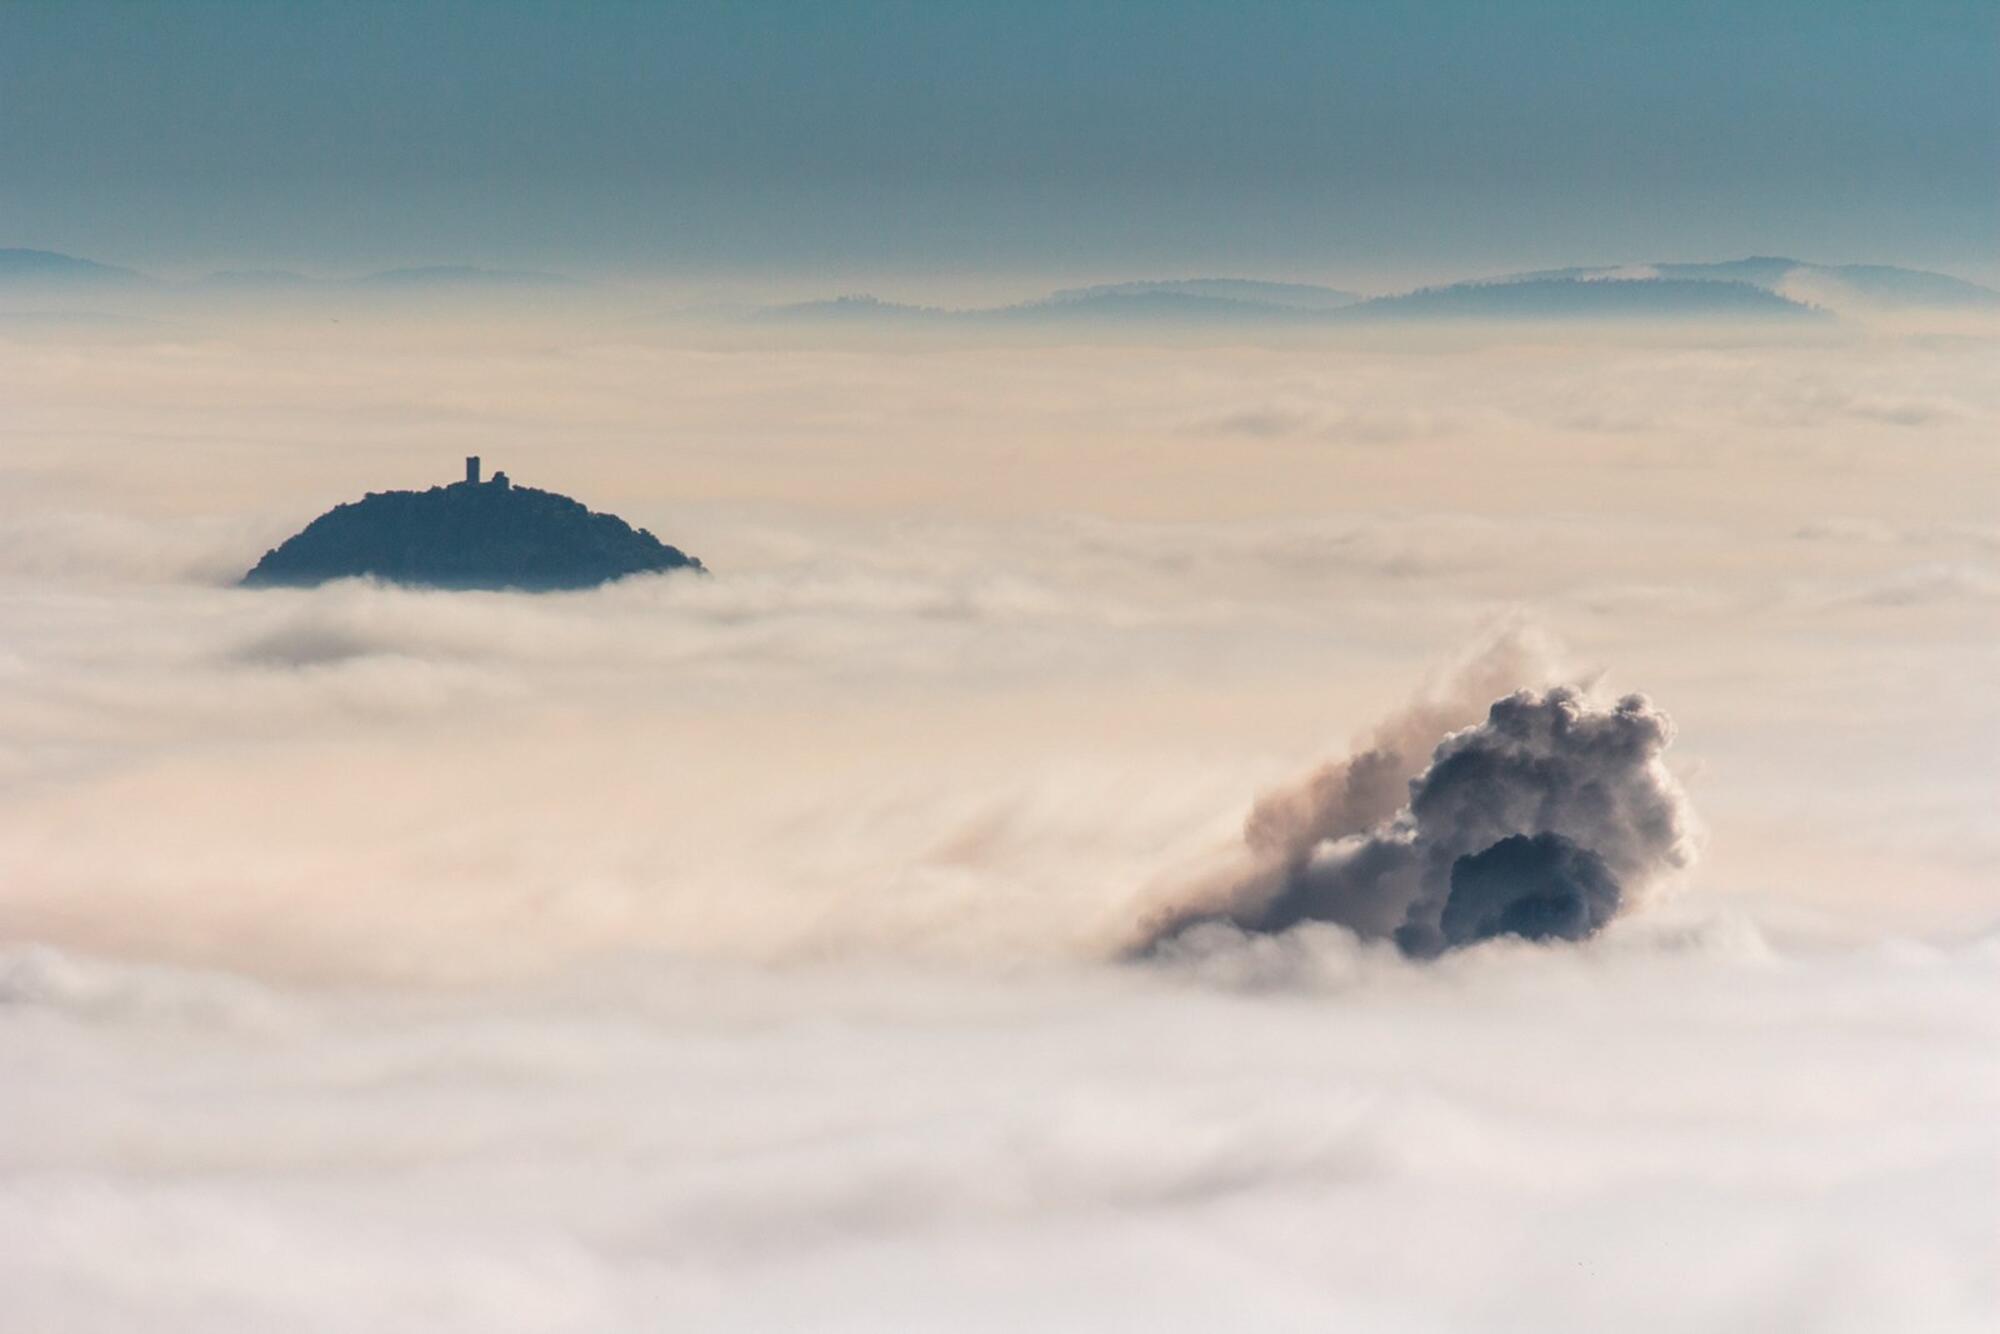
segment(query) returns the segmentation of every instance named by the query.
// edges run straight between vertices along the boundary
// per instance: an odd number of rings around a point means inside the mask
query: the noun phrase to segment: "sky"
[[[0,8],[0,240],[172,271],[279,264],[321,273],[405,263],[468,262],[718,280],[752,274],[1059,280],[1220,272],[1377,285],[1549,264],[1790,253],[1813,261],[1917,262],[1991,280],[2000,195],[1999,17],[1978,0],[1887,5],[1796,3],[1056,4],[215,4],[19,3]]]

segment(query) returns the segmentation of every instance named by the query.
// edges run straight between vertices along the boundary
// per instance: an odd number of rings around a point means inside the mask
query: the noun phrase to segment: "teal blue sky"
[[[230,265],[354,266],[453,261],[690,276],[880,274],[1069,277],[1208,272],[1393,280],[1545,264],[1785,253],[1816,260],[1914,262],[1992,278],[2000,193],[2000,5],[1939,0],[1697,3],[1149,3],[377,4],[15,3],[0,8],[0,241],[171,270]]]

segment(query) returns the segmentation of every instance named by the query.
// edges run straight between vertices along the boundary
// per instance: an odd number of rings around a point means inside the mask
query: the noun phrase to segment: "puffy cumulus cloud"
[[[1532,835],[1510,834],[1480,852],[1459,857],[1451,867],[1448,893],[1437,928],[1445,946],[1464,945],[1498,937],[1515,936],[1530,940],[1589,938],[1610,921],[1621,905],[1624,890],[1599,854],[1561,835],[1545,832]]]
[[[1642,696],[1627,696],[1608,708],[1594,707],[1576,687],[1558,687],[1541,694],[1520,690],[1492,703],[1483,722],[1438,736],[1436,723],[1451,716],[1450,704],[1419,705],[1384,726],[1358,753],[1259,803],[1244,832],[1246,865],[1224,880],[1197,885],[1186,902],[1170,904],[1158,915],[1141,947],[1148,950],[1192,923],[1218,918],[1252,931],[1280,931],[1307,921],[1332,922],[1368,938],[1391,938],[1406,952],[1423,957],[1499,935],[1581,940],[1604,926],[1627,899],[1692,860],[1692,821],[1681,790],[1662,762],[1672,724]],[[1511,645],[1504,640],[1489,657],[1487,672],[1506,660]],[[1418,770],[1425,739],[1436,745]]]
[[[1627,898],[1692,860],[1693,816],[1662,755],[1673,734],[1670,722],[1639,695],[1600,708],[1579,687],[1521,688],[1561,677],[1560,652],[1544,634],[1515,623],[1432,678],[1410,703],[1358,738],[1349,754],[1258,800],[1245,823],[1241,845],[1201,871],[1159,883],[1132,952],[1152,954],[1191,928],[1218,921],[1255,931],[1282,931],[1306,922],[1333,922],[1367,939],[1388,939],[1419,956],[1500,934],[1581,939],[1604,925]]]

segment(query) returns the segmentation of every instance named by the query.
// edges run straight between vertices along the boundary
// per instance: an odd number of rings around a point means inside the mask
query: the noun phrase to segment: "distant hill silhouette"
[[[2000,307],[2000,292],[1946,274],[1888,265],[1823,265],[1781,256],[1756,256],[1737,260],[1714,262],[1664,262],[1618,268],[1574,267],[1513,275],[1492,281],[1510,283],[1556,279],[1600,279],[1619,274],[1643,274],[1662,280],[1724,281],[1746,283],[1783,294],[1812,293],[1815,298],[1837,302],[1845,296],[1876,306],[1938,309]]]
[[[1202,293],[1236,288],[1234,282],[1137,284],[1071,290],[1045,299],[1011,306],[956,311],[883,302],[867,295],[767,309],[760,318],[785,322],[905,325],[927,322],[985,326],[1178,325],[1338,326],[1353,323],[1407,321],[1536,321],[1590,319],[1826,319],[1829,313],[1748,282],[1674,279],[1614,280],[1565,275],[1464,283],[1342,304],[1303,305]]]
[[[568,496],[512,485],[501,472],[488,481],[463,481],[422,491],[381,491],[329,511],[263,557],[241,582],[246,587],[309,586],[340,578],[373,577],[396,583],[442,588],[544,591],[588,588],[637,573],[705,568],[700,561],[609,514],[594,512]]]
[[[885,301],[868,294],[850,294],[832,298],[763,308],[755,312],[753,318],[763,321],[787,323],[907,322],[961,319],[971,312]]]
[[[2000,292],[1944,274],[1879,265],[1842,265],[1829,267],[1805,266],[1809,273],[1824,273],[1864,298],[1884,305],[1932,308],[1957,307],[1989,308],[2000,306]]]
[[[104,287],[149,285],[156,281],[134,270],[50,251],[13,248],[0,250],[0,284]]]
[[[1213,278],[1129,282],[1059,290],[1049,296],[1008,306],[951,310],[881,301],[867,294],[768,308],[759,319],[813,323],[902,324],[929,322],[992,326],[1093,324],[1330,326],[1390,321],[1710,320],[1823,320],[1847,306],[1941,310],[2000,307],[2000,293],[1944,274],[1883,265],[1819,265],[1783,257],[1758,256],[1731,261],[1563,268],[1454,283],[1368,299],[1317,285]]]
[[[1533,321],[1586,319],[1667,320],[1713,319],[1820,320],[1830,318],[1830,313],[1748,282],[1676,279],[1607,279],[1572,277],[1541,277],[1478,283],[1464,283],[1371,300],[1332,313],[1329,318],[1341,321],[1446,320]]]
[[[757,316],[766,321],[813,323],[890,323],[949,322],[961,324],[1046,325],[1134,323],[1299,323],[1357,300],[1352,294],[1313,285],[1234,279],[1191,279],[1131,282],[1061,290],[1046,297],[1003,307],[951,309],[888,302],[866,294],[767,308]]]
[[[1819,264],[1781,256],[1753,256],[1735,260],[1568,267],[1465,281],[1370,299],[1315,284],[1232,278],[1195,278],[1131,281],[1060,290],[1039,298],[1000,307],[949,309],[884,301],[862,294],[767,308],[754,315],[759,321],[810,324],[984,326],[1293,326],[1390,320],[1462,320],[1819,318],[1827,312],[2000,310],[2000,292],[1945,274],[1888,265]],[[444,297],[541,293],[582,286],[565,275],[451,264],[401,268],[346,278],[316,278],[282,270],[230,270],[187,282],[164,282],[137,271],[51,251],[0,248],[0,293],[128,292],[168,299],[181,292],[293,295],[348,293],[394,299],[428,293]]]

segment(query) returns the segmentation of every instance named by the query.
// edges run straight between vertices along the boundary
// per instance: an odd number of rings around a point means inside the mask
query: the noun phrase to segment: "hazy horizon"
[[[1390,279],[1380,274],[1367,281],[1338,273],[1282,270],[1208,272],[1170,263],[1154,269],[1108,268],[1041,274],[1030,273],[810,271],[792,274],[684,275],[628,268],[573,271],[560,267],[518,268],[476,263],[450,255],[377,267],[257,267],[248,261],[197,268],[150,269],[118,257],[25,245],[0,247],[50,254],[126,270],[161,284],[160,295],[221,296],[210,280],[236,280],[242,297],[265,292],[281,302],[379,277],[461,274],[473,286],[482,278],[552,278],[581,289],[576,295],[675,301],[700,309],[700,303],[783,304],[858,295],[911,304],[957,309],[1003,306],[1081,289],[1133,283],[1223,280],[1320,286],[1368,297],[1394,295],[1430,287],[1487,281],[1556,269],[1639,270],[1658,264],[1711,264],[1766,257],[1789,259],[1817,269],[1848,265],[1899,268],[1977,282],[1969,272],[1934,269],[1877,255],[1835,260],[1766,249],[1726,255],[1576,256],[1544,266],[1523,265],[1470,271],[1439,268]],[[305,279],[303,292],[259,287],[259,280]],[[121,294],[43,287],[39,291],[103,300]],[[11,294],[0,285],[0,302]]]

